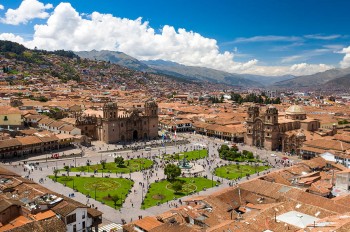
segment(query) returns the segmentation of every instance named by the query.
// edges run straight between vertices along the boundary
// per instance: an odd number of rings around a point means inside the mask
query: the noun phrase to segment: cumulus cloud
[[[0,4],[0,10],[4,10],[4,6]]]
[[[291,66],[258,66],[258,65],[246,70],[242,71],[242,73],[246,73],[248,74],[253,73],[259,75],[266,75],[277,76],[289,74],[297,76],[306,75],[310,75],[318,72],[322,72],[336,67],[333,66],[324,64],[313,64],[301,63],[299,64],[295,64]]]
[[[0,34],[0,40],[6,40],[19,43],[23,44],[24,43],[24,39],[23,38],[12,33],[4,33]]]
[[[340,53],[344,53],[345,55],[343,59],[340,63],[340,64],[342,68],[346,68],[350,67],[350,46],[346,48],[343,48]]]
[[[89,18],[84,18],[68,3],[60,3],[55,9],[48,19],[46,24],[36,25],[33,40],[28,43],[28,46],[51,50],[64,48],[77,51],[94,49],[99,50],[105,49],[121,51],[142,60],[148,60],[161,59],[173,61],[186,65],[192,65],[209,67],[232,72],[248,68],[256,64],[257,60],[252,60],[245,63],[233,62],[234,54],[230,52],[220,52],[216,40],[212,39],[206,38],[197,33],[183,29],[175,30],[174,27],[166,25],[162,28],[160,33],[156,33],[154,29],[150,27],[147,21],[143,22],[141,18],[134,20],[116,17],[110,14],[102,14],[94,11]]]
[[[49,13],[45,11],[54,7],[53,6],[52,4],[47,4],[45,5],[37,0],[23,0],[20,5],[17,9],[8,9],[5,14],[5,17],[1,19],[2,23],[14,25],[25,24],[29,21],[36,18],[42,19],[49,18]]]

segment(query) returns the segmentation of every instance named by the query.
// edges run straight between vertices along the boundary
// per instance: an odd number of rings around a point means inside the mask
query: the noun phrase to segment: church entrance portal
[[[136,129],[133,133],[133,140],[138,140],[138,133]]]

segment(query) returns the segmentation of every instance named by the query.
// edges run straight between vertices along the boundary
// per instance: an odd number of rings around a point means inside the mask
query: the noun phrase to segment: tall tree
[[[169,164],[165,167],[164,172],[165,176],[166,175],[168,180],[173,180],[177,177],[181,175],[181,170],[177,165],[173,164]]]

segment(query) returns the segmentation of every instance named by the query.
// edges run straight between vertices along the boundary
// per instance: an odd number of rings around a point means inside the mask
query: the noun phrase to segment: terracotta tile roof
[[[23,134],[28,135],[33,135],[33,134],[38,132],[39,131],[33,128],[30,129],[23,130],[19,131]]]
[[[27,223],[15,228],[10,228],[6,231],[17,232],[30,232],[28,231],[43,232],[51,231],[60,232],[64,232],[66,231],[66,227],[63,221],[56,217],[52,217],[45,220],[35,221],[27,221]],[[7,226],[9,225],[11,224],[7,224]],[[0,229],[2,229],[1,226]]]
[[[17,140],[23,145],[29,145],[40,144],[43,142],[36,136],[28,136],[24,137],[16,137]]]
[[[9,106],[0,106],[0,114],[3,115],[17,114],[21,114],[21,111],[17,108],[16,108]]]
[[[0,198],[0,213],[1,213],[9,207],[13,205],[21,206],[23,204],[20,201],[16,200],[14,200],[2,198],[1,200]]]
[[[48,125],[54,121],[53,119],[46,117],[48,118],[45,118],[41,119],[38,123],[42,125]]]
[[[148,216],[144,218],[133,222],[133,224],[134,224],[139,227],[146,231],[150,231],[155,228],[162,225],[163,223],[159,221],[154,217],[153,217]]]
[[[335,136],[334,134],[334,139],[342,141],[348,143],[350,143],[350,135],[344,134],[336,134]]]
[[[5,140],[0,140],[0,148],[6,148],[19,146],[23,145],[16,139],[7,139]]]
[[[53,217],[57,216],[56,215],[52,210],[48,210],[44,212],[40,212],[34,215],[28,215],[35,220],[39,221],[42,220],[47,219]]]
[[[88,207],[87,210],[88,214],[92,216],[93,217],[97,217],[102,215],[103,213],[102,212],[97,210],[93,208]]]
[[[66,125],[64,125],[58,130],[62,131],[66,131],[69,132],[77,128],[75,127],[74,126],[65,124]]]
[[[320,139],[316,139],[318,140],[313,140],[304,142],[304,146],[312,147],[322,149],[329,150],[344,151],[350,149],[350,144],[345,143],[340,141],[332,140]]]
[[[48,124],[49,127],[58,128],[62,127],[63,126],[67,124],[65,122],[55,121],[53,120],[52,122]]]

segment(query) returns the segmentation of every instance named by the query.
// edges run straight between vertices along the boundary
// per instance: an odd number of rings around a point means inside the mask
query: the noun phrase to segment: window
[[[73,232],[77,232],[76,225],[73,225]]]
[[[144,125],[146,125],[146,121],[144,121]]]
[[[122,122],[121,125],[122,128],[124,126]]]
[[[4,116],[4,121],[8,121],[8,117],[6,116]]]
[[[134,126],[136,126],[136,121],[134,121]]]
[[[73,215],[68,215],[66,218],[67,224],[74,223],[72,222],[76,222],[76,214],[71,214]]]
[[[85,228],[86,227],[85,222],[84,220],[82,223],[82,228]],[[85,216],[85,215],[84,214],[84,216]]]

